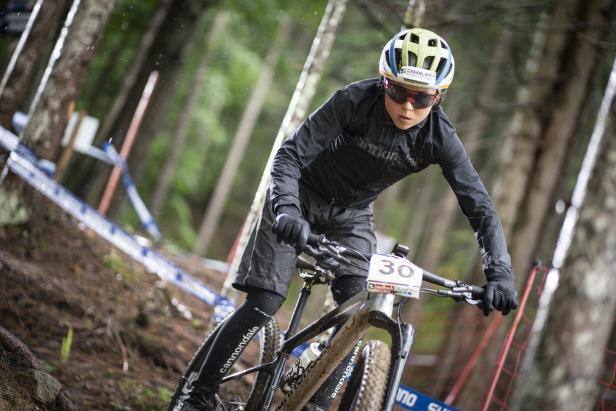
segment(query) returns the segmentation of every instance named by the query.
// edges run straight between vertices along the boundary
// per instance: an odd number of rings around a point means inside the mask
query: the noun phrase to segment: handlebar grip
[[[317,246],[319,243],[321,236],[317,234],[311,233],[310,233],[308,237],[307,244],[313,246]]]
[[[485,292],[485,290],[484,288],[473,285],[471,285],[472,290],[471,291],[472,297],[479,300],[483,299],[483,296]]]

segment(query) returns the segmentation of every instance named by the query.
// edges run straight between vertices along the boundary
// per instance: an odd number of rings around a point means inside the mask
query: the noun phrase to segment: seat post
[[[285,333],[285,339],[287,339],[294,334],[297,329],[300,320],[308,298],[315,280],[314,276],[310,276],[304,279],[304,284],[301,290],[297,301],[287,330]]]

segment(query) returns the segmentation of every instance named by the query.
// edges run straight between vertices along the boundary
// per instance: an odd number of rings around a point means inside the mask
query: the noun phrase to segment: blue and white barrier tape
[[[70,192],[53,180],[40,168],[28,159],[36,160],[36,156],[26,147],[18,142],[19,138],[0,126],[0,144],[11,152],[7,162],[9,169],[71,215],[131,257],[145,266],[147,270],[158,275],[162,279],[195,296],[210,305],[218,306],[229,311],[233,310],[234,305],[232,301],[216,293],[202,283],[168,261],[154,250],[139,244],[135,238],[120,227],[104,217],[96,210]]]
[[[410,411],[458,411],[457,409],[440,401],[436,400],[421,392],[400,383],[396,398],[396,404]]]
[[[117,153],[114,146],[108,143],[104,143],[103,148],[114,164],[120,167],[122,172],[124,185],[130,200],[143,226],[154,239],[158,242],[162,237],[160,231],[153,217],[142,200],[137,191],[134,183],[128,171],[126,160]]]

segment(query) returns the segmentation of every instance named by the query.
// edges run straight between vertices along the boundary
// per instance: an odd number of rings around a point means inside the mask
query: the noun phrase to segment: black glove
[[[310,232],[310,225],[302,216],[299,210],[293,206],[282,206],[277,208],[277,216],[272,228],[277,235],[277,242],[283,241],[295,247],[296,251],[298,254],[302,252],[306,246]]]
[[[487,284],[483,287],[485,290],[481,307],[483,310],[484,315],[488,315],[493,308],[502,312],[503,315],[507,315],[511,310],[515,310],[518,304],[517,293],[515,289],[514,278],[510,273],[500,273],[498,272],[489,274]]]

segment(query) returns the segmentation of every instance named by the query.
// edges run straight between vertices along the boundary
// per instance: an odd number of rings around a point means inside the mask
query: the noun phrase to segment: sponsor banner
[[[400,70],[400,77],[405,78],[405,79],[422,83],[426,85],[433,86],[436,84],[436,73],[432,71],[426,69],[410,66],[403,66]]]
[[[458,411],[456,408],[452,407],[430,397],[425,394],[404,385],[400,383],[396,398],[396,404],[407,410],[416,411]]]

